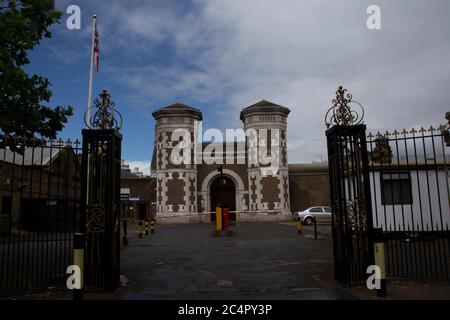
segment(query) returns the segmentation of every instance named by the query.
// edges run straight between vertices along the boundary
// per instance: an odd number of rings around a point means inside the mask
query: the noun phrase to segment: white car
[[[297,212],[298,217],[302,223],[308,225],[313,223],[315,218],[318,222],[318,220],[330,220],[331,222],[331,208],[327,206],[315,206],[307,209],[303,211]]]

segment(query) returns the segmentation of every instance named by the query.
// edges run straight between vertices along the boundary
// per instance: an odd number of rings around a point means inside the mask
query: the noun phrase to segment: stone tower
[[[273,103],[268,101],[263,100],[242,110],[240,117],[244,124],[244,129],[246,133],[247,162],[249,202],[249,211],[265,212],[275,218],[278,214],[280,219],[286,218],[285,214],[290,216],[289,186],[286,137],[287,123],[287,118],[290,112],[288,108]]]
[[[197,136],[196,127],[196,122],[202,120],[202,113],[196,109],[180,103],[176,103],[155,111],[152,114],[156,122],[155,133],[156,159],[156,177],[157,181],[156,200],[156,210],[159,221],[175,216],[180,217],[197,212],[197,167],[194,161],[195,149]]]

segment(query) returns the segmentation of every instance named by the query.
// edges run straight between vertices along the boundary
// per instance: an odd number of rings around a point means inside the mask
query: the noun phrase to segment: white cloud
[[[214,117],[222,129],[226,126],[240,127],[239,114],[240,109],[264,98],[291,108],[288,131],[290,162],[311,161],[321,155],[326,156],[324,116],[338,86],[343,84],[366,109],[366,124],[372,131],[444,123],[443,117],[450,105],[450,44],[448,15],[450,3],[444,0],[436,0],[432,6],[422,1],[398,2],[379,0],[382,16],[382,30],[369,31],[366,27],[366,8],[372,1],[350,0],[342,2],[307,0],[262,0],[248,1],[217,0],[213,1],[197,0],[187,10],[181,9],[172,2],[101,2],[97,7],[103,16],[102,23],[108,38],[114,40],[106,50],[121,52],[121,59],[109,64],[108,69],[114,80],[130,88],[130,95],[139,106],[157,107],[150,101],[161,100],[175,101],[178,96],[208,106],[208,117]],[[143,58],[140,66],[130,65],[122,55]],[[162,48],[168,56],[166,63],[151,58]]]
[[[130,166],[131,171],[134,171],[137,167],[139,171],[145,173],[143,174],[149,176],[151,172],[150,168],[151,166],[151,162],[149,161],[139,161],[125,160],[125,164]]]

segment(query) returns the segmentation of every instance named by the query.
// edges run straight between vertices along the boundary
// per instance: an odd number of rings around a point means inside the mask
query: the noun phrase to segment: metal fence
[[[369,154],[369,164],[373,220],[374,228],[382,228],[382,236],[386,244],[386,261],[387,275],[393,277],[450,279],[450,188],[448,166],[450,148],[446,146],[445,139],[447,127],[434,127],[373,134],[369,134],[367,142]]]
[[[81,149],[79,141],[47,141],[35,139],[1,136],[0,142],[0,292],[4,292],[45,290],[50,287],[65,288],[67,267],[73,263],[73,234],[78,231],[80,218],[81,162]]]

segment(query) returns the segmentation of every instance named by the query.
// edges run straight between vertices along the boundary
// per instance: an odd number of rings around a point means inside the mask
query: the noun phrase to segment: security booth
[[[156,219],[157,203],[155,202],[151,202],[150,207],[150,220],[154,220]]]
[[[147,211],[147,204],[144,202],[139,202],[138,200],[137,204],[138,210],[139,220],[147,220],[148,216]]]
[[[133,217],[130,214],[131,209],[131,205],[128,200],[129,200],[130,194],[130,189],[128,188],[121,188],[120,191],[120,197],[121,203],[120,208],[121,212],[121,216],[123,220],[129,220]]]

